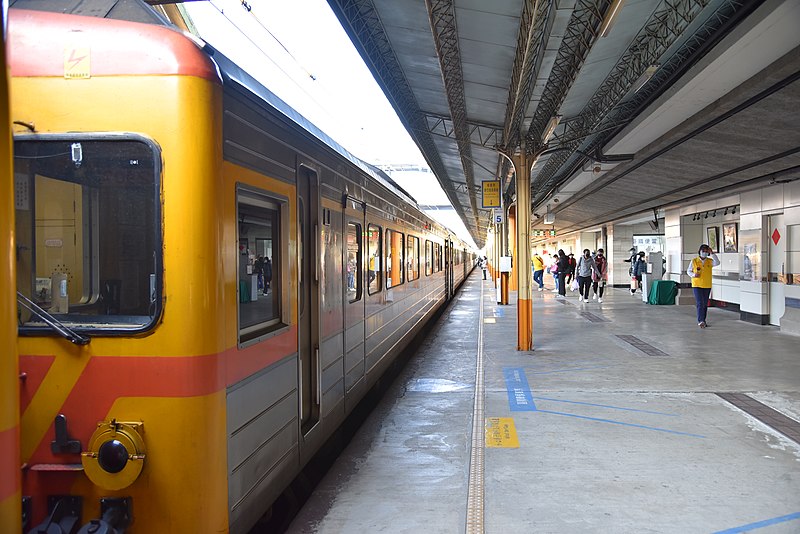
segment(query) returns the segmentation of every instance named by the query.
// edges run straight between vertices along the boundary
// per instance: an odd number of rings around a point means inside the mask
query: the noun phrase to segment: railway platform
[[[476,270],[312,495],[288,530],[293,533],[407,532],[568,533],[800,533],[800,340],[770,327],[741,322],[738,314],[711,307],[707,329],[696,326],[694,306],[651,306],[625,289],[608,289],[602,303],[578,301],[577,291],[560,300],[548,289],[533,294],[533,352],[516,351],[516,305],[497,306],[492,281],[484,281]]]

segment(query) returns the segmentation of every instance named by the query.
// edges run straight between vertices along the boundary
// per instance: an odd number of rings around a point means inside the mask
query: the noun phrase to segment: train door
[[[785,313],[784,283],[779,280],[779,275],[785,275],[785,266],[787,231],[783,214],[778,215],[772,215],[768,217],[769,223],[768,229],[769,245],[768,293],[770,317],[770,324],[780,326],[780,319]]]
[[[454,281],[453,270],[454,266],[453,261],[453,242],[449,239],[445,239],[445,273],[447,296],[448,299],[452,298],[454,294]]]
[[[366,286],[367,267],[366,240],[366,204],[348,195],[345,200],[343,228],[345,232],[343,269],[345,294],[344,299],[344,360],[345,394],[357,399],[360,395],[350,392],[365,384],[365,301],[364,290]],[[346,398],[346,410],[348,411],[356,404],[350,405]]]
[[[320,237],[320,222],[319,178],[316,171],[301,165],[298,172],[297,194],[298,238],[298,345],[301,429],[305,435],[319,422],[321,394],[319,341],[320,335],[320,299],[319,295]]]

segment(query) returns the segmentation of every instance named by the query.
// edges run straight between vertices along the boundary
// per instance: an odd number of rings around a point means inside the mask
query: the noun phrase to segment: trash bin
[[[676,281],[671,280],[655,280],[652,284],[648,297],[648,303],[655,305],[674,305],[678,290]]]

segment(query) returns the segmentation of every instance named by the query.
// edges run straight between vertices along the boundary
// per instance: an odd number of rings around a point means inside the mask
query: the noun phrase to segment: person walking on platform
[[[637,256],[637,258],[633,264],[631,290],[631,294],[634,295],[637,289],[642,289],[642,280],[643,276],[647,271],[647,264],[645,260],[645,251],[640,251]]]
[[[589,303],[589,292],[592,279],[596,274],[597,269],[595,261],[591,256],[591,253],[589,249],[584,249],[583,254],[577,261],[576,270],[577,278],[579,285],[579,298],[583,298],[584,303]]]
[[[629,269],[629,275],[633,280],[633,274],[636,261],[638,257],[635,247],[631,247],[629,250],[630,258],[622,261],[630,264]],[[631,284],[631,294],[635,294],[635,290],[633,288],[633,284]]]
[[[482,270],[483,274],[483,280],[487,280],[487,264],[488,262],[486,257],[484,255],[479,261],[479,265]]]
[[[708,325],[706,321],[708,305],[712,284],[712,268],[720,264],[718,257],[711,248],[706,244],[699,246],[698,256],[692,259],[687,270],[687,275],[691,276],[691,281],[696,304],[698,326],[705,329]]]
[[[554,279],[554,286],[553,292],[558,292],[559,287],[558,268],[558,259],[557,255],[551,255],[551,262],[548,270],[552,275]]]
[[[570,253],[568,256],[569,268],[568,272],[566,274],[566,278],[567,288],[568,286],[572,292],[575,289],[572,286],[572,281],[575,276],[576,267],[577,263],[574,257],[574,254]]]
[[[560,297],[566,297],[566,289],[567,285],[566,281],[566,277],[570,270],[569,259],[562,249],[558,249],[558,292]]]
[[[603,302],[602,297],[603,297],[604,289],[608,279],[608,262],[604,255],[604,251],[601,247],[597,252],[594,258],[596,266],[596,270],[593,274],[593,299],[597,300],[599,304]]]
[[[544,261],[542,257],[537,253],[535,253],[532,259],[533,279],[538,285],[538,291],[543,291],[543,287]]]

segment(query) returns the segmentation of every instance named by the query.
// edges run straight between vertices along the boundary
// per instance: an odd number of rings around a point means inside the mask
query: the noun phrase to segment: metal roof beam
[[[507,152],[513,152],[520,144],[520,135],[526,108],[530,100],[533,87],[533,81],[540,69],[545,45],[552,26],[554,14],[553,3],[547,0],[526,0],[523,5],[517,40],[516,55],[514,61],[506,108],[502,147]]]
[[[469,198],[472,215],[477,225],[477,202],[474,190],[474,175],[471,152],[470,131],[467,125],[467,119],[462,66],[455,15],[455,8],[453,0],[426,0],[429,18],[441,70],[451,116],[455,138],[457,142],[465,178],[469,188]]]
[[[453,187],[449,176],[431,136],[428,132],[425,115],[420,108],[409,83],[392,48],[372,0],[328,0],[329,4],[365,62],[369,67],[390,102],[422,153],[445,193],[469,231],[478,247],[483,247],[484,237],[478,231],[477,225],[474,217],[468,218],[460,201]]]
[[[655,64],[691,24],[709,2],[709,0],[666,0],[662,8],[654,13],[633,41],[604,82],[595,93],[578,117],[565,123],[563,137],[575,139],[564,147],[570,149],[554,155],[549,159],[532,186],[534,205],[543,200],[550,190],[570,176],[557,173],[568,161],[577,157],[573,151],[583,144],[582,140],[590,136],[595,136],[598,129],[605,132],[604,139],[608,139],[613,131],[608,125],[618,125],[621,118],[634,119],[611,113],[616,105],[631,91],[633,83],[640,78],[649,66]],[[706,28],[694,33],[708,33]]]
[[[580,140],[577,146],[590,153],[602,147],[622,129],[635,119],[648,103],[655,99],[718,39],[731,27],[758,5],[758,2],[749,2],[745,0],[731,0],[718,6],[670,57],[664,61],[649,82],[632,96],[625,94],[626,98],[601,119],[599,125],[588,129],[584,126],[571,132],[575,140]],[[576,166],[582,164],[584,158],[578,158],[576,150],[558,170],[559,176],[553,181],[560,182],[572,175]]]

